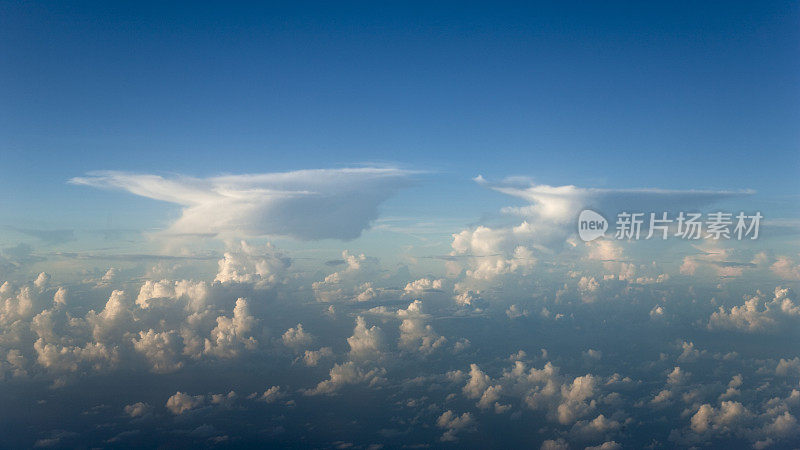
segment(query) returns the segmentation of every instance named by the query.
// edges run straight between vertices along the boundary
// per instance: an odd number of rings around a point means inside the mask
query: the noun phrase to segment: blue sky
[[[212,3],[161,5],[154,3],[75,4],[4,2],[2,8],[2,160],[0,186],[12,193],[1,201],[8,219],[35,222],[41,227],[106,225],[108,214],[125,216],[121,208],[135,207],[153,219],[164,211],[151,202],[64,185],[68,179],[96,169],[205,175],[336,167],[378,162],[434,172],[424,188],[405,192],[388,204],[389,213],[478,217],[503,205],[503,198],[469,184],[476,174],[496,179],[511,175],[529,175],[541,184],[610,187],[650,187],[680,189],[754,189],[769,197],[797,196],[799,64],[798,5],[791,3],[735,3],[696,5],[675,3],[579,5],[482,5],[457,3],[373,5],[272,4],[223,8]],[[778,213],[792,215],[784,205]]]
[[[0,447],[442,448],[618,449],[623,448],[792,448],[800,446],[800,176],[800,2],[370,3],[16,2],[0,1],[0,240]],[[705,237],[681,238],[676,221],[665,227],[670,239],[616,239],[615,218],[620,211],[643,214],[647,236],[647,213],[703,212]],[[709,212],[763,214],[758,240],[709,238]],[[609,221],[607,233],[591,241],[578,231],[578,216],[587,208]]]

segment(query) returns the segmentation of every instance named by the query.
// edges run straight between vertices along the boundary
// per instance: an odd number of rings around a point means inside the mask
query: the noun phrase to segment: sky
[[[800,444],[800,359],[799,355],[800,205],[800,6],[792,2],[503,3],[453,2],[288,2],[284,3],[0,2],[0,190],[0,369],[0,447],[175,446],[188,441],[207,446],[431,447],[652,448],[731,445],[782,448]],[[681,238],[678,213],[763,215],[757,239]],[[620,212],[642,212],[648,234],[650,213],[669,215],[668,239],[616,239]],[[605,236],[582,240],[577,216],[584,209],[596,210],[609,224]]]

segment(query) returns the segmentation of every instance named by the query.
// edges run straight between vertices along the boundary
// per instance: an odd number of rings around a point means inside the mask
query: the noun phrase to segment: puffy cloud
[[[311,367],[317,366],[320,361],[324,358],[332,356],[333,352],[331,347],[323,347],[318,350],[306,350],[303,354],[302,359],[305,365]]]
[[[603,438],[603,437],[620,429],[622,425],[618,421],[607,418],[604,414],[599,414],[594,420],[582,420],[575,423],[570,431],[571,435],[583,440],[598,440]]]
[[[82,367],[90,368],[95,371],[101,371],[113,368],[119,361],[119,353],[117,347],[110,347],[102,343],[88,343],[83,346],[75,345],[66,345],[45,343],[44,339],[40,338],[32,345],[37,355],[37,362],[43,367],[55,373],[75,373]]]
[[[42,289],[46,288],[49,283],[51,276],[45,272],[41,272],[37,277],[35,281],[34,280],[34,284],[37,288]]]
[[[67,304],[67,291],[64,287],[59,287],[54,296],[53,300],[54,304],[58,306],[58,305],[63,306]]]
[[[269,388],[259,396],[256,398],[260,401],[268,403],[273,403],[285,397],[286,393],[282,391],[279,386],[273,386]]]
[[[245,298],[239,298],[236,302],[233,312],[233,317],[221,316],[216,319],[217,325],[211,332],[210,338],[205,339],[204,349],[205,353],[224,358],[230,358],[236,356],[242,348],[251,350],[258,346],[258,341],[250,334],[256,322],[255,316],[250,315],[248,304]]]
[[[725,433],[733,430],[753,414],[739,402],[731,401],[723,401],[718,408],[713,407],[709,404],[703,404],[691,418],[690,422],[692,431],[700,434],[708,432],[716,432]]]
[[[440,440],[444,442],[458,441],[457,434],[463,430],[468,429],[474,425],[475,421],[471,413],[467,412],[464,413],[459,416],[451,410],[448,410],[438,417],[436,424],[440,428],[446,429]]]
[[[183,362],[178,359],[181,352],[181,344],[179,335],[176,331],[157,332],[150,328],[147,332],[143,331],[139,331],[139,339],[132,339],[135,350],[144,355],[151,365],[151,370],[156,373],[166,373],[173,372],[183,367]]]
[[[136,403],[127,405],[124,406],[123,410],[126,415],[132,418],[142,417],[150,412],[151,408],[147,403],[141,402]]]
[[[208,287],[205,282],[193,282],[188,280],[174,281],[163,280],[159,281],[147,280],[141,287],[135,303],[142,309],[146,309],[151,307],[155,300],[160,299],[185,299],[187,302],[187,309],[194,311],[198,311],[206,306],[206,300],[209,294]]]
[[[114,335],[118,335],[122,333],[126,326],[132,319],[128,298],[124,292],[120,290],[113,290],[101,313],[96,313],[92,310],[87,314],[86,319],[93,329],[92,333],[96,341],[102,341],[110,338]]]
[[[399,329],[400,330],[399,347],[407,350],[418,351],[425,354],[429,354],[446,343],[447,339],[435,333],[431,325],[426,323],[429,316],[422,312],[422,301],[416,300],[405,309],[401,309],[397,311],[398,317],[402,319]]]
[[[410,172],[394,168],[359,168],[304,170],[292,172],[218,176],[209,178],[175,177],[108,171],[91,173],[87,176],[72,178],[70,183],[108,189],[121,189],[140,196],[177,204],[183,207],[181,217],[167,229],[170,234],[223,234],[289,236],[305,240],[330,238],[343,239],[354,239],[377,218],[379,205],[408,183]]]
[[[14,290],[9,282],[5,282],[0,290],[0,324],[9,324],[15,321],[30,318],[34,311],[34,294],[29,286],[23,286],[14,296]]]
[[[313,341],[313,336],[309,333],[305,332],[301,323],[298,323],[296,327],[289,328],[282,336],[282,341],[285,346],[298,350],[309,345]]]
[[[367,327],[365,319],[359,315],[356,320],[356,324],[352,336],[347,339],[347,342],[350,347],[350,355],[352,358],[365,359],[380,355],[382,344],[383,346],[383,336],[380,328],[376,326]]]
[[[359,367],[352,361],[341,364],[336,364],[330,369],[329,378],[320,382],[316,387],[305,391],[306,395],[334,394],[343,386],[363,383],[367,383],[371,385],[379,383],[383,381],[382,377],[387,372],[383,369],[374,369],[366,370]]]
[[[430,291],[440,291],[442,288],[444,280],[440,279],[433,280],[428,278],[422,278],[407,284],[404,289],[404,295],[419,297]]]
[[[165,406],[172,414],[179,415],[201,406],[205,403],[205,396],[201,395],[196,395],[194,396],[178,391],[168,399]]]
[[[534,238],[537,234],[532,225],[526,222],[517,226],[506,228],[492,228],[480,226],[470,230],[463,230],[459,233],[453,234],[452,249],[452,256],[467,256],[470,262],[470,268],[466,272],[467,277],[483,280],[491,280],[500,275],[507,274],[529,269],[535,265],[536,261],[534,254]]]
[[[224,253],[224,257],[218,262],[219,268],[215,281],[223,283],[252,283],[260,287],[269,287],[281,282],[291,262],[289,258],[280,253],[268,242],[263,248],[252,246],[242,240],[238,245],[232,245],[230,249]]]
[[[342,262],[346,265],[344,269],[327,275],[324,280],[315,282],[312,285],[317,301],[324,302],[334,302],[352,300],[360,302],[373,300],[383,296],[383,290],[374,286],[372,281],[377,277],[379,270],[378,260],[362,254],[352,254],[345,250],[342,254]]]
[[[667,383],[671,385],[680,385],[686,382],[690,375],[689,373],[677,366],[667,375]]]
[[[219,405],[228,408],[232,407],[234,402],[238,397],[235,391],[231,391],[226,394],[222,393],[216,394],[211,394],[209,397],[210,403],[214,405]]]
[[[462,390],[466,397],[474,399],[480,398],[489,386],[491,381],[490,377],[481,370],[477,364],[471,364],[468,381]]]
[[[794,293],[788,288],[777,287],[774,291],[772,298],[768,300],[766,295],[760,292],[746,300],[742,306],[734,306],[727,310],[722,306],[710,316],[708,324],[709,329],[735,330],[753,333],[762,332],[778,332],[781,327],[800,319],[800,306],[794,302]]]
[[[504,397],[518,397],[531,409],[544,411],[549,420],[565,425],[574,424],[577,420],[595,410],[600,392],[596,376],[589,374],[571,379],[560,376],[558,369],[549,362],[541,369],[532,368],[528,369],[523,361],[514,360],[512,369],[504,371],[502,377],[494,380],[485,373],[475,364],[471,364],[466,385],[461,389],[466,398],[478,399],[476,406],[484,409],[493,406],[496,413],[502,412],[508,409],[501,401]]]

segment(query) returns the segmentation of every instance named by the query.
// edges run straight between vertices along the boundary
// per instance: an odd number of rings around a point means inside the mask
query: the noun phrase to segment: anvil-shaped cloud
[[[223,234],[288,236],[304,240],[312,240],[330,238],[347,240],[358,237],[378,215],[378,206],[401,188],[409,184],[412,172],[390,167],[363,167],[355,168],[304,170],[279,173],[232,175],[203,178],[181,176],[165,177],[157,175],[111,171],[95,172],[71,179],[69,183],[109,189],[121,189],[145,197],[177,204],[184,207],[180,218],[169,227],[167,234]]]
[[[532,183],[522,186],[517,183],[503,183],[496,185],[491,185],[478,175],[474,181],[488,186],[496,191],[522,199],[530,203],[528,206],[503,208],[503,212],[519,215],[529,219],[561,224],[575,220],[582,209],[589,208],[608,214],[615,214],[623,210],[630,212],[663,212],[694,211],[724,200],[754,194],[753,190],[673,190],[646,188],[640,189],[615,189],[587,188],[570,185],[557,186],[541,185]]]

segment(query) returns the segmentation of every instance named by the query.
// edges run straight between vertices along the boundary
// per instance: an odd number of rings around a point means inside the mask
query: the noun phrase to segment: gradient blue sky
[[[0,2],[0,243],[0,447],[382,448],[522,448],[559,449],[800,447],[800,60],[800,2],[752,2],[398,3],[64,2]],[[622,212],[762,212],[759,239],[712,239],[707,219],[701,239],[614,239],[615,214]],[[598,211],[611,223],[604,239],[581,241],[576,220],[583,209]]]
[[[547,4],[383,3],[239,5],[199,2],[171,5],[145,2],[77,3],[1,2],[0,9],[0,181],[4,225],[46,228],[105,228],[111,214],[113,227],[147,228],[176,208],[145,199],[66,185],[66,180],[96,169],[206,176],[222,173],[269,172],[381,162],[434,173],[383,206],[386,215],[453,217],[471,221],[508,203],[510,199],[469,182],[477,173],[494,180],[510,175],[532,176],[538,183],[603,187],[648,187],[682,189],[754,189],[769,198],[773,216],[793,217],[798,193],[800,98],[800,8],[796,2],[775,2]]]

